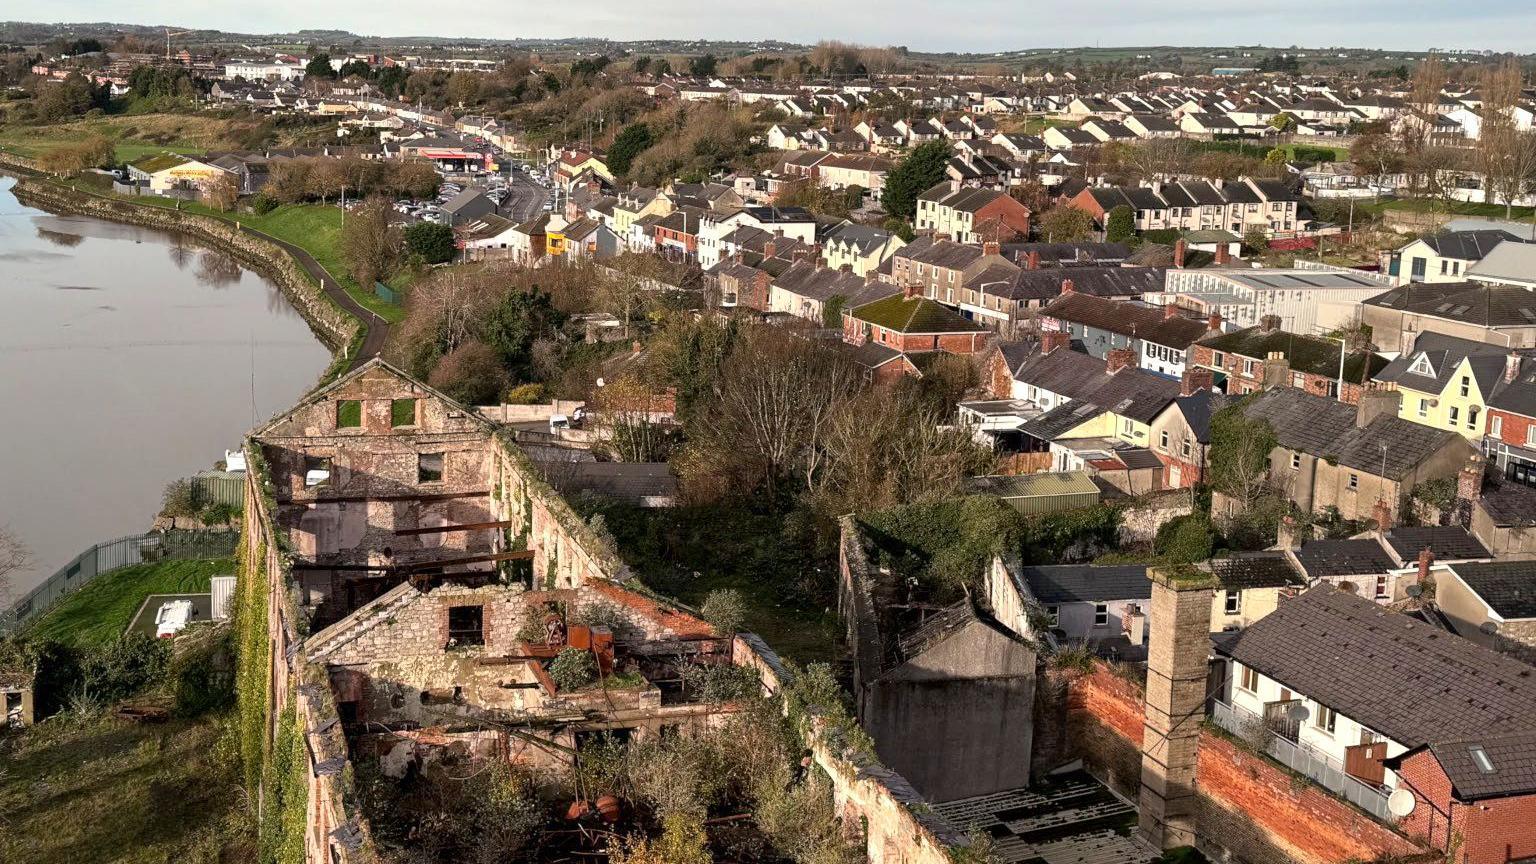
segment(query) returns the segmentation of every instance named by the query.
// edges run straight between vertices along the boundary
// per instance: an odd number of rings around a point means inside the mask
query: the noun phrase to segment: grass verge
[[[57,640],[78,647],[100,646],[113,642],[125,631],[145,598],[153,594],[202,593],[210,591],[211,576],[235,573],[235,562],[231,559],[177,560],[131,566],[103,575],[67,597],[25,629],[25,637],[36,640]]]
[[[175,719],[159,725],[141,725],[105,718],[86,720],[58,717],[27,730],[0,737],[0,813],[6,814],[0,836],[0,860],[50,864],[81,862],[151,864],[253,860],[256,856],[255,833],[240,808],[238,759],[225,729],[227,715],[213,714],[195,720]]]

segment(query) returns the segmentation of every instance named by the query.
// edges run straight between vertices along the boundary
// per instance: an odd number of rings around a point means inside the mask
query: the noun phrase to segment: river
[[[275,285],[221,253],[181,236],[87,217],[51,214],[21,205],[11,193],[14,179],[0,175],[0,525],[30,548],[33,566],[11,581],[15,595],[33,586],[92,543],[149,529],[166,483],[212,466],[253,426],[294,401],[315,384],[331,357]]]

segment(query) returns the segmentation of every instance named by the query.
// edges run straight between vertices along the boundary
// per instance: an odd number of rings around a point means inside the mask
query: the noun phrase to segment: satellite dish
[[[1498,631],[1498,624],[1491,620],[1484,622],[1479,628],[1480,632],[1490,636],[1495,635]]]
[[[1286,708],[1286,713],[1289,719],[1299,723],[1305,721],[1310,716],[1310,710],[1303,704],[1298,702]]]
[[[1416,598],[1422,595],[1423,591],[1423,587],[1417,583],[1406,587],[1406,594],[1412,598]]]
[[[1400,819],[1409,816],[1416,807],[1416,797],[1413,792],[1405,788],[1401,788],[1393,791],[1387,798],[1387,809],[1392,816]]]

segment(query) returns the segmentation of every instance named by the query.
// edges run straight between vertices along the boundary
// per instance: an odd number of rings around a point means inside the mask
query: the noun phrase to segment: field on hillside
[[[235,573],[235,563],[231,558],[204,561],[178,560],[132,566],[101,576],[59,603],[26,629],[26,638],[38,640],[58,640],[81,648],[112,643],[124,632],[144,599],[152,594],[204,593],[210,591],[211,576]]]
[[[295,146],[310,143],[316,132],[307,128],[273,129],[261,118],[249,116],[228,117],[163,113],[155,114],[105,116],[47,125],[0,124],[0,149],[31,158],[63,145],[74,143],[89,135],[101,135],[115,143],[117,160],[126,162],[160,152],[200,153],[209,150],[229,150],[255,146],[257,139],[268,138],[270,146]]]

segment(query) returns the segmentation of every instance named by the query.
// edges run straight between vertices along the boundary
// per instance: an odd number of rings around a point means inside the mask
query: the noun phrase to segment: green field
[[[195,720],[173,719],[163,724],[141,725],[105,718],[84,721],[61,716],[10,737],[0,766],[0,860],[35,864],[209,862],[255,859],[257,851],[254,831],[240,809],[240,780],[234,748],[224,745],[226,721],[214,714]]]
[[[364,291],[349,273],[341,254],[340,245],[343,213],[339,207],[310,204],[284,205],[265,215],[223,213],[194,202],[180,202],[179,209],[228,220],[237,220],[243,225],[306,249],[356,301],[391,324],[403,320],[406,312],[402,307],[382,300],[370,291]],[[143,195],[139,198],[127,199],[139,204],[177,209],[177,200]],[[392,286],[404,288],[393,280]]]
[[[1487,217],[1497,219],[1506,219],[1506,208],[1501,204],[1462,202],[1451,202],[1448,208],[1444,202],[1437,202],[1421,199],[1393,200],[1372,204],[1359,205],[1371,210],[1381,212],[1392,210],[1401,210],[1415,212],[1447,212],[1458,215]],[[1536,209],[1529,207],[1514,207],[1510,212],[1512,220],[1529,222],[1536,213]]]
[[[25,629],[24,634],[29,639],[56,640],[82,647],[106,644],[116,640],[126,629],[145,598],[152,594],[205,593],[209,591],[211,576],[235,573],[235,562],[231,559],[178,560],[132,566],[103,575],[67,597]]]

